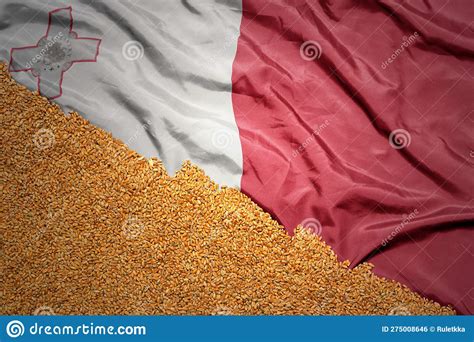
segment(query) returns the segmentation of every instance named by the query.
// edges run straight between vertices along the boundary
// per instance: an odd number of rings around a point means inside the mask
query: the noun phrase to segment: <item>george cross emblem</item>
[[[48,24],[45,36],[38,41],[36,45],[16,48],[11,48],[9,69],[11,72],[30,71],[37,79],[39,93],[51,99],[57,98],[62,95],[62,87],[63,75],[74,63],[83,62],[96,62],[99,51],[101,39],[94,38],[78,37],[77,33],[73,31],[72,7],[60,8],[49,12]]]

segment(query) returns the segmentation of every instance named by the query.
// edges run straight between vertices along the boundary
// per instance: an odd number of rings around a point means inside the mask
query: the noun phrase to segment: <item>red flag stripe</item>
[[[454,306],[460,312],[472,314],[474,309],[473,276],[459,277],[469,274],[473,259],[474,242],[471,168],[473,161],[469,147],[473,107],[470,97],[474,89],[472,64],[473,44],[467,39],[469,18],[459,4],[443,4],[427,8],[422,4],[400,6],[397,2],[371,3],[338,2],[333,4],[302,1],[274,2],[244,0],[241,30],[233,72],[233,105],[243,148],[243,168],[242,189],[283,223],[290,233],[300,222],[322,235],[343,259],[350,259],[353,267],[363,261],[373,262],[377,273],[399,281],[429,297]]]

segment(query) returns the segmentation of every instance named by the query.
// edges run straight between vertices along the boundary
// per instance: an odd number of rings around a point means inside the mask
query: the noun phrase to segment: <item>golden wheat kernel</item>
[[[158,158],[147,159],[130,150],[121,142],[75,113],[65,116],[58,106],[12,81],[4,64],[0,64],[0,131],[3,138],[0,159],[0,230],[3,256],[0,262],[0,272],[4,276],[0,285],[0,314],[30,314],[45,306],[58,314],[280,314],[340,315],[367,314],[453,315],[454,310],[424,298],[397,282],[375,276],[369,263],[349,269],[349,261],[338,262],[336,255],[321,239],[298,227],[295,236],[289,237],[281,226],[247,197],[236,189],[218,186],[196,166],[186,161],[174,177],[169,176]],[[32,136],[42,127],[53,130],[55,138],[52,147],[40,150],[32,141]]]

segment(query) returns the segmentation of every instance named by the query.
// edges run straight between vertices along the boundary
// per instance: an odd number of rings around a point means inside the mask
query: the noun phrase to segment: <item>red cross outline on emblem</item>
[[[46,34],[35,45],[16,48],[11,48],[10,55],[9,71],[14,72],[31,71],[33,75],[37,78],[37,87],[40,94],[51,99],[59,98],[62,94],[62,87],[63,75],[74,63],[85,62],[96,62],[98,57],[101,40],[97,38],[79,37],[73,28],[72,6],[64,8],[59,8],[49,12]]]

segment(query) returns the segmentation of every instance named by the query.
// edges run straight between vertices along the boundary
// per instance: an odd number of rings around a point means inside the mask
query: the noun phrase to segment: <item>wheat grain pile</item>
[[[367,263],[350,270],[347,261],[341,264],[332,250],[317,237],[301,229],[291,238],[281,226],[237,189],[221,188],[210,180],[199,168],[186,162],[175,176],[168,176],[158,159],[147,160],[130,150],[122,143],[74,113],[66,117],[57,105],[15,83],[2,63],[0,74],[1,193],[0,198],[0,314],[54,313],[59,314],[360,314],[455,314],[453,310],[422,297],[396,282],[375,276]]]

